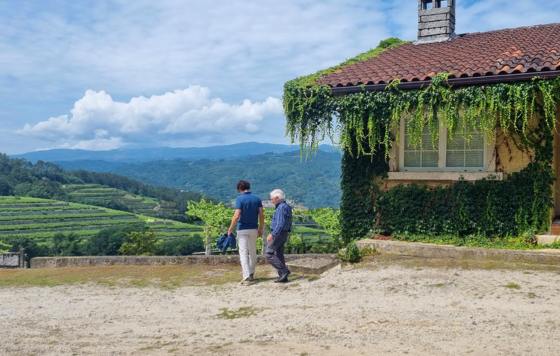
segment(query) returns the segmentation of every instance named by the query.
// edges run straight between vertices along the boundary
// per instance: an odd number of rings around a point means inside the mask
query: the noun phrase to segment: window
[[[446,167],[453,168],[484,168],[484,137],[480,132],[472,131],[458,133],[452,138],[448,139],[446,151]]]
[[[438,167],[439,146],[439,142],[433,142],[431,133],[428,127],[425,127],[422,135],[422,139],[419,147],[416,145],[412,145],[407,134],[405,133],[404,162],[404,167],[417,168]]]
[[[422,3],[422,9],[425,10],[430,10],[436,8],[447,8],[449,3],[448,0],[423,0]]]
[[[425,127],[420,145],[413,145],[410,141],[404,124],[405,120],[402,120],[401,131],[401,139],[399,159],[401,171],[484,171],[487,169],[486,158],[486,141],[483,134],[473,129],[459,131],[453,137],[449,136],[446,128],[442,125],[439,126],[439,137],[434,143],[429,128]]]
[[[434,5],[432,0],[423,0],[422,5],[423,10],[428,10],[432,9]]]

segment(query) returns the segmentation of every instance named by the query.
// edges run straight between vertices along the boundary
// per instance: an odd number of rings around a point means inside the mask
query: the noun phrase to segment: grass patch
[[[460,237],[455,235],[437,235],[439,236],[429,235],[396,234],[391,237],[398,241],[417,242],[430,243],[434,244],[470,247],[476,247],[500,249],[527,250],[541,249],[543,247],[534,243],[530,237],[507,237],[490,239],[486,237],[473,235],[471,236]],[[547,248],[560,248],[560,244],[558,247],[553,246],[551,247],[547,246]]]
[[[185,286],[198,286],[221,285],[232,282],[237,281],[239,277],[239,268],[235,266],[215,266],[193,265],[191,266],[112,266],[45,269],[11,270],[0,270],[0,287],[51,287],[67,285],[87,284],[91,283],[109,287],[125,287],[138,288],[155,287],[167,289],[173,289]]]
[[[242,318],[246,318],[251,317],[257,315],[257,314],[259,310],[253,307],[248,306],[250,307],[242,307],[238,309],[234,310],[233,310],[226,308],[220,308],[220,313],[216,316],[221,319],[230,320]]]
[[[520,290],[521,288],[522,287],[518,284],[513,282],[511,282],[507,284],[503,287],[510,289]]]
[[[429,285],[429,287],[438,288],[442,288],[446,286],[446,284],[444,283],[435,283],[437,284],[433,284]]]
[[[538,271],[542,271],[560,273],[560,266],[554,265],[546,265],[526,263],[489,260],[449,259],[451,258],[428,258],[394,255],[385,255],[381,254],[371,261],[366,261],[354,266],[360,268],[371,270],[376,270],[382,267],[390,266],[395,264],[407,268],[416,270],[429,269],[447,269],[474,270],[508,270],[520,271],[524,273],[529,271],[533,273]]]

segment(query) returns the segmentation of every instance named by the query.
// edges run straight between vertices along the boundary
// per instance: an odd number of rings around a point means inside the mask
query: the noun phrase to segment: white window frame
[[[399,166],[399,171],[404,172],[488,172],[495,171],[495,160],[493,160],[495,141],[493,137],[490,141],[483,135],[484,156],[483,167],[446,167],[447,153],[447,135],[448,131],[443,122],[439,122],[438,149],[438,167],[404,167],[405,157],[405,137],[406,129],[405,120],[403,117],[400,124],[399,141],[398,148],[399,146]]]

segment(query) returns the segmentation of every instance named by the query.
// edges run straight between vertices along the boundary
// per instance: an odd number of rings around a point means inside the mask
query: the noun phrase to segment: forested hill
[[[126,197],[129,201],[140,200],[144,197],[152,198],[162,206],[172,206],[173,212],[161,217],[178,219],[184,216],[187,200],[200,200],[201,194],[182,191],[173,188],[152,186],[130,178],[108,173],[80,171],[70,172],[64,170],[55,164],[41,161],[34,164],[22,159],[12,159],[5,155],[0,153],[0,196],[14,195],[68,201],[76,201],[77,196],[91,195],[91,192],[75,193],[79,185],[89,185],[89,189],[103,190],[107,192],[108,188],[114,188],[116,197],[128,192],[132,195]],[[98,205],[120,210],[134,211],[131,207],[126,206],[126,200],[117,200],[111,201],[110,199]]]
[[[309,208],[328,207],[338,207],[340,199],[340,168],[341,154],[336,151],[327,152],[321,151],[307,159],[301,157],[298,150],[286,153],[269,153],[232,159],[210,160],[165,160],[131,163],[100,161],[70,161],[57,163],[70,170],[85,169],[90,171],[109,172],[135,178],[147,183],[195,191],[222,201],[229,202],[236,197],[235,185],[239,179],[247,179],[253,184],[254,192],[265,198],[273,188],[283,188],[290,198]]]

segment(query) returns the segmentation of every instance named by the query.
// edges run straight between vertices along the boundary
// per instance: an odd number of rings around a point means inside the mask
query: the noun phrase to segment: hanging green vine
[[[345,62],[338,66],[287,82],[284,88],[283,102],[287,121],[287,132],[293,142],[297,142],[305,149],[313,149],[327,137],[339,139],[341,147],[348,151],[357,144],[357,155],[371,155],[380,142],[388,149],[393,138],[391,134],[399,125],[402,117],[408,118],[407,132],[412,144],[419,145],[424,128],[428,127],[435,141],[438,135],[438,122],[442,121],[452,135],[463,128],[476,129],[490,137],[495,133],[496,128],[501,128],[504,133],[525,135],[537,104],[542,105],[548,129],[553,130],[557,108],[560,101],[560,79],[550,80],[535,80],[527,82],[466,87],[455,89],[448,85],[448,74],[442,73],[434,77],[427,88],[407,92],[398,89],[398,81],[393,82],[383,91],[361,92],[343,96],[333,96],[330,87],[318,84],[321,78],[354,63],[372,58],[387,50],[406,43],[398,39],[392,38],[381,42],[377,48]],[[364,142],[369,142],[370,151],[364,149]]]
[[[413,91],[401,91],[394,85],[383,91],[364,92],[336,97],[331,94],[330,88],[320,86],[299,90],[302,96],[294,99],[292,90],[288,85],[284,94],[288,132],[293,141],[298,141],[303,148],[314,148],[327,137],[339,137],[341,147],[348,151],[353,144],[358,145],[357,154],[362,155],[370,155],[376,152],[363,150],[363,142],[368,141],[373,149],[380,143],[389,148],[392,138],[391,132],[395,132],[403,117],[408,118],[407,133],[412,144],[419,144],[424,130],[428,127],[435,141],[439,132],[438,122],[442,120],[452,136],[460,129],[465,128],[475,129],[491,137],[499,127],[506,134],[526,135],[530,127],[529,123],[538,105],[543,107],[545,121],[549,130],[554,130],[554,124],[559,103],[560,79],[548,80],[535,79],[528,82],[482,86],[476,86],[454,89],[447,84],[447,74],[440,74],[434,78],[431,85],[424,89]]]
[[[316,148],[319,142],[328,137],[334,138],[337,122],[333,118],[337,111],[337,104],[333,97],[329,86],[319,84],[318,80],[324,76],[335,72],[347,66],[373,58],[377,56],[386,50],[397,47],[408,42],[395,38],[390,38],[383,41],[375,48],[348,60],[337,66],[287,82],[284,87],[283,104],[287,119],[287,133],[293,142],[298,141],[302,148]]]

